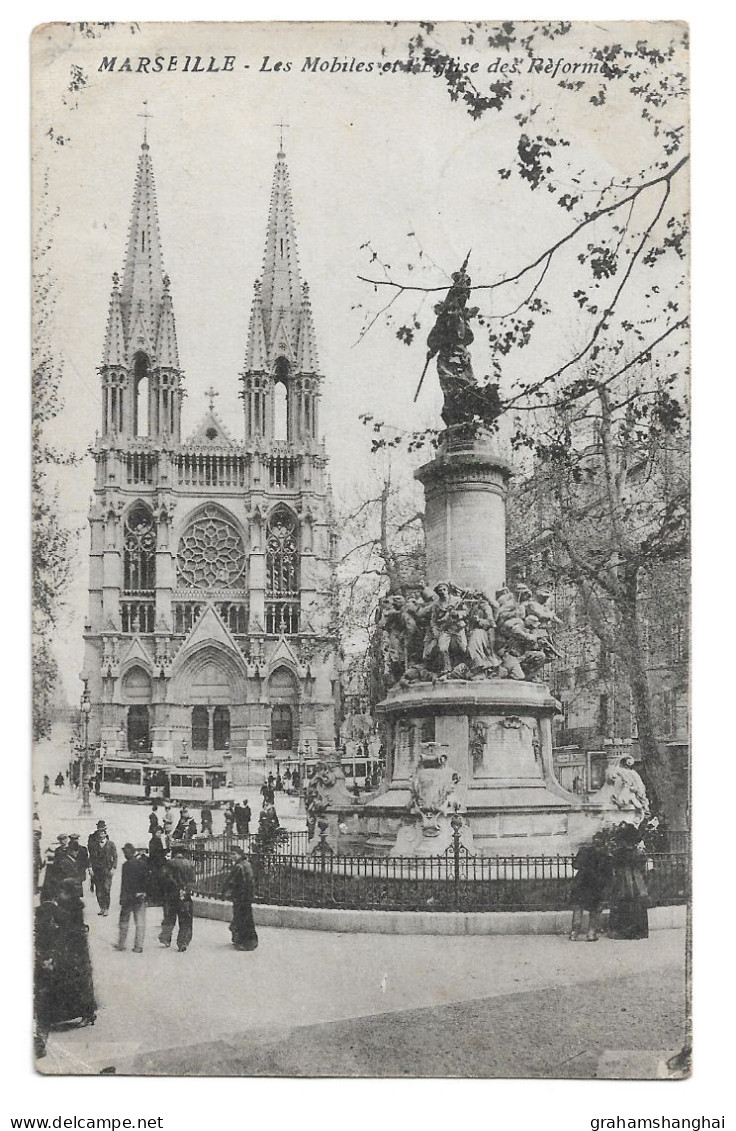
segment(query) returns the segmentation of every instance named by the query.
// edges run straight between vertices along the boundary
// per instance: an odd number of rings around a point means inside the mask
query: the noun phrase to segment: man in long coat
[[[108,836],[106,822],[98,821],[96,830],[90,837],[88,841],[89,860],[95,892],[99,908],[98,915],[107,916],[109,912],[112,881],[114,872],[117,867],[117,853],[116,846]]]
[[[186,847],[180,843],[173,843],[171,849],[172,855],[163,868],[163,908],[164,912],[158,941],[165,947],[170,947],[174,929],[178,921],[177,947],[180,952],[185,952],[192,940],[193,926],[193,904],[192,899],[195,880],[194,866],[186,854]]]

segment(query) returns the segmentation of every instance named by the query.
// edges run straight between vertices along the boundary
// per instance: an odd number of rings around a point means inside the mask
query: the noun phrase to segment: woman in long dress
[[[38,1055],[44,1054],[46,1038],[50,1029],[67,1023],[94,1024],[97,1010],[87,936],[88,928],[84,922],[84,906],[78,881],[68,877],[61,882],[55,900],[42,902],[36,912],[35,948],[36,952],[35,979],[36,1040]]]
[[[649,899],[646,881],[647,853],[641,838],[641,832],[634,825],[621,825],[613,857],[613,875],[609,929],[610,937],[618,939],[639,939],[648,938],[648,909]]]
[[[223,894],[231,898],[233,905],[233,913],[230,929],[235,950],[252,951],[258,947],[258,938],[253,917],[252,904],[254,893],[254,881],[253,872],[244,850],[236,846],[231,852],[232,866],[225,885]]]

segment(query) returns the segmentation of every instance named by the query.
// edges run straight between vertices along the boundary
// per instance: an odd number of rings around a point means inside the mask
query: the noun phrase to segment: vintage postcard
[[[55,23],[33,32],[33,189],[34,1065],[47,1075],[678,1079],[690,1074],[689,373],[689,32],[683,22],[506,22],[490,23]]]

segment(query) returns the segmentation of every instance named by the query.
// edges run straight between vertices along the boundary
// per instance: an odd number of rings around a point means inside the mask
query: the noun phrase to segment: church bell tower
[[[241,383],[245,420],[244,439],[237,439],[214,409],[215,387],[208,389],[208,407],[188,437],[182,435],[183,372],[180,365],[170,280],[164,270],[150,147],[145,136],[138,159],[124,267],[113,279],[101,367],[101,428],[94,447],[95,485],[89,516],[91,533],[89,601],[85,664],[94,710],[91,736],[105,746],[108,758],[147,763],[150,782],[156,766],[169,765],[177,779],[232,780],[235,785],[260,782],[269,770],[298,764],[334,749],[338,670],[333,614],[336,535],[324,442],[319,434],[319,371],[308,288],[300,274],[289,177],[282,145],[275,164],[262,270],[255,285]]]

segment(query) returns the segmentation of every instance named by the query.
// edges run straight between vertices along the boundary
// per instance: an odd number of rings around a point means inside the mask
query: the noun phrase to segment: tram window
[[[195,777],[191,779],[193,787],[200,788],[204,788],[204,779],[199,777]]]
[[[111,783],[130,784],[140,784],[141,780],[141,771],[139,768],[133,769],[107,765],[104,770],[104,780]]]
[[[181,775],[175,774],[171,774],[170,781],[172,787],[181,786],[182,784],[182,779]]]
[[[366,775],[366,763],[356,763],[354,776],[358,777]]]

